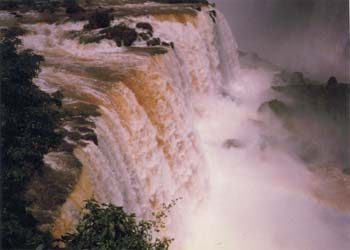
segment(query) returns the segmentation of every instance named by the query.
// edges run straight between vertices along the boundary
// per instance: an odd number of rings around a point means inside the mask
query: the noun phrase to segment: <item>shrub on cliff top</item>
[[[92,249],[117,250],[127,249],[144,250],[168,250],[172,240],[168,238],[158,239],[159,238],[154,239],[153,234],[160,231],[164,225],[162,219],[167,216],[164,211],[155,215],[155,220],[148,221],[144,220],[138,221],[137,220],[134,214],[125,213],[122,207],[117,207],[110,204],[99,204],[93,200],[87,202],[85,209],[85,213],[81,221],[78,225],[75,233],[67,235],[63,237],[67,249],[75,250]],[[166,210],[172,206],[164,206]]]
[[[43,166],[43,155],[47,153],[49,149],[59,144],[62,139],[61,135],[55,132],[56,126],[59,116],[54,98],[42,91],[34,85],[32,79],[37,76],[43,57],[34,54],[29,50],[17,51],[17,46],[21,44],[19,39],[10,36],[0,40],[0,72],[1,94],[1,130],[2,134],[1,143],[1,162],[2,204],[1,215],[2,219],[1,223],[2,249],[32,249],[45,240],[47,236],[36,230],[37,222],[27,210],[30,205],[23,195],[29,181],[35,173],[40,173]]]

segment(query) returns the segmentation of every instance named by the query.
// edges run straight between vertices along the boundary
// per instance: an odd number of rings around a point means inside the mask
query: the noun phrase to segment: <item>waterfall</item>
[[[49,231],[57,238],[74,229],[85,201],[90,198],[124,207],[126,211],[135,213],[140,218],[150,218],[152,212],[161,208],[162,204],[181,198],[169,215],[167,233],[176,239],[171,248],[182,250],[213,250],[217,249],[264,250],[278,249],[289,250],[313,249],[324,250],[334,249],[345,250],[350,240],[350,214],[318,200],[313,192],[319,181],[286,148],[266,144],[266,138],[276,134],[286,136],[282,126],[272,114],[257,112],[261,104],[275,97],[271,89],[271,83],[277,70],[266,67],[247,69],[240,65],[237,52],[237,45],[223,14],[208,5],[197,9],[191,5],[162,5],[154,3],[114,5],[114,10],[121,15],[113,21],[113,25],[122,23],[136,29],[136,23],[146,22],[152,25],[154,37],[175,46],[165,46],[147,47],[144,41],[138,40],[130,47],[117,47],[114,41],[105,39],[95,43],[81,44],[75,34],[80,35],[86,21],[71,22],[65,19],[55,23],[38,22],[34,13],[25,14],[23,27],[28,31],[22,38],[24,48],[29,48],[46,58],[35,84],[46,92],[63,91],[63,106],[73,116],[64,125],[67,134],[66,141],[74,144],[73,154],[82,163],[82,169],[71,192],[58,210],[50,213],[55,221],[49,227]],[[60,154],[48,154],[45,158],[45,163],[65,174],[66,168],[60,166]],[[74,141],[78,131],[91,131],[97,135],[97,141],[87,140]],[[0,19],[10,23],[12,17],[0,13]]]
[[[182,198],[177,207],[184,208],[194,207],[204,196],[207,185],[206,163],[198,141],[198,135],[193,125],[195,96],[205,96],[210,93],[219,92],[224,86],[228,89],[229,81],[239,70],[235,42],[222,14],[218,13],[217,17],[210,16],[210,11],[215,11],[207,7],[199,11],[181,14],[168,14],[128,17],[124,20],[130,25],[140,22],[149,22],[154,30],[154,36],[175,44],[175,48],[162,55],[154,55],[147,53],[147,48],[136,52],[130,49],[116,47],[113,41],[104,40],[99,43],[84,45],[67,38],[68,32],[82,30],[83,22],[55,24],[24,24],[29,33],[22,37],[25,48],[32,48],[36,53],[45,55],[45,62],[42,66],[42,70],[36,82],[45,91],[61,90],[64,94],[64,105],[77,105],[78,109],[87,104],[98,107],[100,115],[89,119],[94,125],[99,145],[87,141],[82,145],[77,145],[73,151],[84,167],[74,189],[60,210],[51,231],[56,238],[73,229],[85,200],[93,197],[101,202],[112,202],[141,217],[147,217],[163,203],[168,203],[178,198]],[[116,25],[122,20],[115,20]]]

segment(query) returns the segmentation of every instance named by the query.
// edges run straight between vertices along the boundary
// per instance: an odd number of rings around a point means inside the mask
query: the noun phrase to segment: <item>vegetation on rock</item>
[[[137,221],[135,214],[129,214],[124,211],[122,207],[118,207],[111,204],[99,204],[94,199],[87,202],[85,208],[85,212],[82,219],[78,225],[75,233],[64,236],[63,241],[68,249],[76,250],[91,249],[118,250],[126,249],[145,250],[168,250],[173,239],[165,238],[154,238],[154,234],[160,232],[161,229],[165,227],[163,219],[166,217],[166,212],[170,209],[173,204],[168,206],[163,206],[164,210],[159,213],[155,214],[155,220],[145,220]]]
[[[64,1],[64,5],[66,8],[66,13],[69,14],[77,14],[83,12],[85,12],[84,8],[83,8],[78,5],[78,1],[76,0],[66,0]]]
[[[261,105],[258,111],[260,112],[265,110],[266,108],[267,107],[272,110],[275,114],[281,117],[291,115],[292,111],[290,107],[289,107],[283,102],[277,99],[275,99],[270,101],[269,101]]]
[[[88,20],[88,24],[83,27],[88,30],[94,29],[103,28],[109,27],[112,20],[113,20],[113,16],[109,13],[111,11],[107,10],[99,11],[101,10],[97,11],[90,16]]]
[[[348,102],[350,95],[350,85],[338,82],[334,76],[330,77],[327,83],[322,84],[305,78],[301,72],[290,73],[283,71],[276,75],[274,83],[279,85],[271,88],[278,93],[278,99],[271,100],[264,103],[258,110],[262,112],[268,108],[279,118],[283,126],[288,132],[293,139],[288,142],[294,149],[301,160],[310,165],[322,165],[326,162],[330,163],[343,169],[345,174],[349,173],[348,154],[347,150],[349,141],[345,135],[348,134],[349,122],[348,113],[349,111]]]
[[[63,95],[59,90],[50,95],[42,91],[33,83],[33,79],[38,75],[43,57],[35,54],[30,50],[17,50],[21,43],[16,37],[17,32],[6,31],[4,37],[0,42],[0,59],[1,101],[1,126],[2,136],[1,145],[2,153],[1,158],[2,170],[1,174],[2,188],[2,203],[1,217],[2,249],[38,249],[49,249],[52,242],[51,234],[42,232],[42,222],[49,224],[53,222],[50,212],[65,201],[67,195],[70,191],[75,180],[74,174],[64,175],[57,171],[46,166],[43,160],[44,155],[50,152],[61,153],[61,151],[72,153],[74,145],[68,144],[62,140],[64,136],[80,144],[88,140],[98,144],[97,138],[87,117],[100,115],[97,108],[88,104],[79,103],[80,107],[66,105],[62,106]],[[154,239],[154,234],[159,232],[164,226],[162,219],[167,215],[163,212],[155,215],[155,220],[147,221],[143,220],[138,221],[134,214],[126,214],[122,208],[104,204],[100,205],[93,201],[89,201],[86,207],[87,211],[77,229],[77,234],[68,235],[64,240],[68,249],[128,249],[151,250],[165,250],[169,248],[172,240],[167,238]],[[79,125],[75,131],[66,131],[59,126],[66,122],[77,122]],[[78,163],[73,155],[65,154],[65,157],[70,157],[71,170],[78,172],[80,166],[73,166]]]
[[[110,39],[115,41],[118,47],[123,46],[121,45],[127,46],[131,46],[137,39],[138,35],[135,29],[130,28],[123,24],[119,24],[119,25],[108,28],[101,31],[100,33],[104,35],[104,38]]]
[[[3,249],[32,249],[50,237],[36,230],[37,222],[28,211],[30,204],[24,197],[24,192],[28,183],[32,176],[41,173],[44,165],[43,157],[52,148],[60,144],[62,140],[62,135],[56,132],[57,123],[61,116],[58,105],[59,100],[42,91],[33,84],[33,78],[37,76],[43,56],[35,55],[29,50],[16,51],[21,41],[13,37],[6,37],[0,41],[0,72],[1,94],[1,129],[2,133],[1,144],[2,151],[1,158],[2,169],[1,173],[2,189],[2,221],[1,225]]]

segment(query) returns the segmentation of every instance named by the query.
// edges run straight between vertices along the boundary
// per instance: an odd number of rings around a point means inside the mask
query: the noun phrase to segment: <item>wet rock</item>
[[[209,10],[209,15],[214,23],[216,23],[216,20],[217,14],[215,10],[211,10],[210,12]]]
[[[54,103],[59,107],[63,106],[62,105],[62,100],[64,97],[61,91],[57,91],[51,94],[51,95],[53,98]]]
[[[151,24],[146,22],[140,22],[136,24],[136,28],[142,29],[147,31],[152,34],[153,32],[153,28]]]
[[[61,4],[59,1],[37,1],[35,2],[34,3],[34,9],[35,9],[40,12],[44,12],[53,13],[56,11],[57,11]]]
[[[74,117],[82,117],[86,118],[90,116],[96,117],[94,116],[99,116],[100,114],[98,110],[98,107],[92,104],[84,103],[71,103],[73,104],[69,104],[65,105],[64,109],[68,116],[74,119]]]
[[[304,144],[300,146],[300,148],[301,150],[297,152],[297,154],[303,162],[310,164],[315,162],[316,160],[320,158],[320,154],[317,149],[314,146],[304,142]]]
[[[266,60],[261,58],[258,54],[254,52],[250,52],[238,51],[238,52],[240,63],[243,68],[256,69],[264,69],[276,71],[278,70],[278,68],[270,62]],[[275,77],[278,78],[278,76]]]
[[[62,170],[55,170],[48,166],[44,167],[39,174],[34,175],[29,183],[28,188],[25,194],[26,199],[32,204],[28,209],[37,220],[42,224],[51,224],[54,220],[58,210],[66,200],[69,194],[73,189],[81,170],[81,165],[77,159],[72,155],[65,154],[61,156],[68,159],[62,159],[67,166]],[[78,167],[70,167],[73,165]]]
[[[27,31],[19,26],[12,26],[14,27],[0,29],[0,34],[5,37],[10,38],[15,38],[15,37],[24,35],[26,32]]]
[[[71,118],[72,122],[77,124],[82,125],[88,126],[92,128],[94,128],[97,126],[94,123],[94,122],[87,120],[86,117],[82,116],[76,116]]]
[[[17,3],[13,1],[2,1],[4,2],[0,2],[0,9],[3,10],[15,10],[19,7]]]
[[[337,77],[331,76],[327,82],[327,86],[328,88],[331,87],[336,87],[338,84],[338,82],[336,78]]]
[[[62,92],[58,90],[59,91],[57,91],[53,93],[52,92],[52,97],[58,99],[62,100],[64,97],[63,93]]]
[[[222,88],[220,91],[220,93],[222,97],[230,99],[231,101],[235,101],[235,97],[233,96],[232,95],[227,89]]]
[[[133,29],[128,27],[124,24],[119,24],[119,25],[108,28],[101,31],[100,34],[104,34],[104,38],[114,40],[119,47],[124,45],[125,46],[130,46],[136,41],[138,36],[136,31]]]
[[[80,133],[76,132],[68,132],[68,133],[67,135],[70,140],[75,141],[79,141],[82,137],[82,135]]]
[[[289,79],[290,84],[305,84],[305,81],[304,76],[302,72],[293,72],[290,77],[290,81]]]
[[[150,34],[146,33],[139,33],[139,36],[142,40],[147,41],[150,39],[151,39],[152,36]]]
[[[90,128],[86,127],[77,127],[77,130],[82,133],[94,133],[94,130]]]
[[[85,10],[85,9],[81,7],[74,1],[67,1],[65,5],[66,7],[66,13],[71,15],[74,14],[78,14],[86,11]]]
[[[94,29],[103,28],[109,27],[111,22],[113,19],[113,17],[109,14],[110,10],[104,10],[102,11],[98,11],[94,13],[89,17],[88,22],[89,23],[84,26],[84,29],[90,30]]]
[[[157,46],[161,45],[161,40],[158,38],[152,38],[151,40],[147,41],[147,46]]]
[[[272,85],[280,86],[288,84],[289,78],[289,73],[283,70],[274,75],[274,78],[272,83],[274,84]]]
[[[82,147],[86,147],[88,144],[88,143],[81,141],[80,142],[79,140],[78,145]]]
[[[309,84],[310,80],[306,79],[305,84],[291,84],[284,86],[272,87],[278,94],[280,100],[288,100],[288,105],[278,100],[273,100],[264,104],[261,110],[269,109],[278,115],[282,125],[290,134],[286,139],[293,149],[299,158],[308,164],[313,164],[318,161],[337,162],[346,162],[346,151],[348,143],[346,135],[349,127],[347,103],[350,92],[350,85],[339,83],[334,78],[330,78],[327,88],[319,82],[316,84]]]
[[[72,153],[75,147],[75,145],[67,142],[65,141],[63,141],[59,146],[57,150],[60,151],[65,152]]]
[[[260,112],[261,112],[265,111],[267,107],[273,112],[279,116],[283,116],[290,115],[291,113],[291,109],[283,102],[279,100],[275,99],[261,105],[258,110]]]
[[[23,16],[22,15],[17,13],[18,12],[13,11],[15,12],[11,12],[9,13],[13,15],[17,18],[22,18]]]
[[[223,143],[223,147],[228,149],[233,148],[242,148],[244,146],[241,142],[236,139],[228,139]]]
[[[79,38],[79,42],[83,44],[94,43],[96,43],[100,42],[103,38],[104,40],[104,36],[94,35],[84,35]]]
[[[238,52],[238,56],[241,57],[247,56],[248,54],[248,53],[240,50],[236,51]]]
[[[151,55],[158,55],[165,54],[169,51],[165,48],[160,46],[155,46],[157,47],[129,47],[128,50],[129,51],[133,53],[137,53],[146,54],[144,53]]]
[[[91,141],[96,145],[98,145],[98,141],[97,136],[95,133],[87,133],[89,134],[85,134],[80,137],[84,140]]]
[[[162,46],[171,47],[173,50],[174,48],[174,43],[172,42],[166,42],[162,41],[161,44]]]
[[[344,175],[349,175],[350,177],[350,169],[348,166],[347,168],[343,168],[343,171],[342,171]]]
[[[350,95],[350,85],[346,84],[339,83],[330,87],[326,87],[320,84],[308,84],[303,85],[292,85],[273,87],[274,90],[285,96],[293,102],[292,109],[299,113],[316,113],[320,115],[324,115],[329,116],[330,114],[333,116],[345,116],[347,107],[347,99]]]

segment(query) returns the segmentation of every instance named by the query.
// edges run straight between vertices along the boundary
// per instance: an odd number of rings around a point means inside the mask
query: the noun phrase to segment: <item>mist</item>
[[[73,229],[86,199],[93,198],[102,203],[112,203],[146,219],[165,202],[177,201],[167,218],[167,227],[161,233],[175,239],[170,249],[181,250],[350,250],[350,167],[344,168],[346,150],[347,122],[339,105],[346,97],[337,94],[346,88],[339,82],[328,88],[303,79],[295,84],[287,80],[278,83],[288,94],[276,91],[276,80],[284,67],[289,71],[302,71],[307,76],[324,82],[333,74],[341,81],[349,80],[347,69],[349,53],[348,19],[348,3],[344,1],[310,0],[217,0],[217,7],[223,11],[231,26],[233,37],[222,13],[207,5],[196,9],[185,7],[160,7],[156,4],[145,4],[114,6],[116,13],[128,13],[112,21],[113,29],[122,24],[135,31],[145,33],[136,27],[142,22],[150,24],[152,36],[169,45],[149,46],[150,38],[135,40],[134,47],[118,46],[114,40],[105,38],[96,43],[95,36],[101,32],[83,28],[91,21],[67,22],[64,18],[55,23],[41,21],[42,15],[25,14],[22,25],[28,32],[21,36],[24,47],[46,57],[35,84],[46,92],[53,93],[60,89],[64,94],[63,106],[76,117],[62,124],[68,143],[74,143],[74,156],[81,162],[82,170],[75,187],[55,211],[43,209],[43,214],[55,214],[52,235],[57,238]],[[291,108],[297,107],[287,122],[268,105],[271,100],[277,100]],[[286,95],[301,90],[313,94],[294,99]],[[5,12],[0,17],[11,22],[17,18]],[[98,142],[84,139],[90,129]],[[46,156],[48,167],[60,169]],[[306,111],[305,99],[316,104]],[[332,92],[337,102],[324,101]],[[62,175],[69,171],[68,164],[62,164]],[[54,186],[49,182],[42,189],[51,191]],[[240,53],[236,50],[258,53],[261,58],[248,53]],[[89,43],[80,42],[82,38],[93,38]],[[339,113],[326,112],[330,106]],[[39,201],[44,196],[38,192]],[[312,153],[305,146],[311,146]],[[265,61],[270,60],[276,67]],[[303,154],[311,157],[304,159]]]
[[[229,22],[240,51],[255,52],[262,58],[275,64],[279,69],[265,67],[264,62],[256,67],[248,68],[242,65],[241,73],[232,84],[231,98],[225,98],[215,94],[210,97],[196,99],[197,118],[195,123],[202,145],[203,153],[208,166],[209,188],[206,199],[199,206],[196,212],[186,219],[187,236],[184,245],[186,249],[197,250],[210,249],[270,250],[274,249],[293,250],[347,250],[350,243],[350,223],[348,189],[348,184],[342,183],[341,169],[345,162],[341,155],[348,145],[342,140],[347,137],[346,130],[339,130],[338,125],[330,121],[328,115],[324,116],[319,113],[311,115],[298,115],[296,121],[299,127],[293,136],[281,120],[271,112],[257,112],[263,103],[276,98],[287,103],[291,100],[278,94],[271,89],[275,75],[281,68],[290,71],[302,71],[306,76],[324,83],[332,74],[342,81],[348,81],[349,46],[348,27],[348,3],[344,1],[271,1],[242,0],[224,1],[217,0],[217,5],[224,13]],[[310,142],[318,151],[311,164],[301,159],[300,153],[308,154],[304,142]],[[234,143],[227,147],[228,140]]]
[[[350,46],[349,37],[349,2],[344,0],[234,0],[216,0],[216,5],[224,14],[228,20],[238,44],[240,50],[251,52],[255,52],[261,57],[268,60],[277,65],[291,71],[301,71],[309,77],[325,82],[331,75],[335,75],[339,80],[349,82],[350,78],[349,73],[349,50]]]
[[[348,207],[342,210],[328,200],[324,201],[315,195],[315,189],[320,193],[327,193],[329,187],[311,172],[303,161],[298,157],[288,138],[288,132],[277,117],[268,112],[257,112],[262,103],[276,97],[271,87],[274,71],[261,68],[255,69],[242,69],[241,74],[230,90],[234,100],[213,94],[211,97],[195,99],[197,115],[195,123],[209,170],[209,190],[206,198],[199,206],[196,212],[186,219],[188,231],[185,249],[198,250],[230,250],[234,249],[245,250],[257,249],[262,250],[282,249],[287,250],[347,250],[350,243],[350,217]],[[227,140],[236,140],[232,145],[226,144]],[[266,141],[267,136],[275,139]],[[335,200],[340,197],[334,193]],[[322,146],[320,140],[318,145]],[[344,200],[348,199],[345,195]]]

